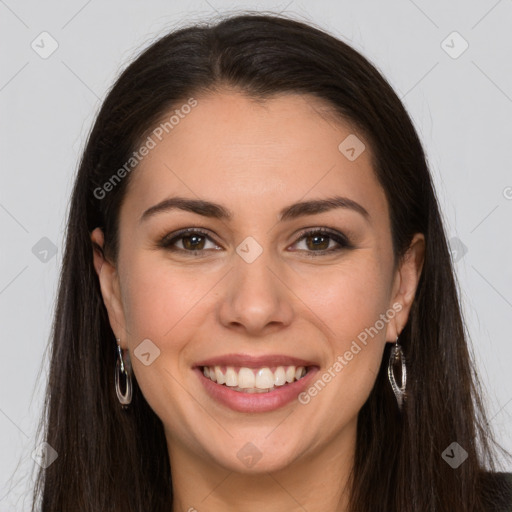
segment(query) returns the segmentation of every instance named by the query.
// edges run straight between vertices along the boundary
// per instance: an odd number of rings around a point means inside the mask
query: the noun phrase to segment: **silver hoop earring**
[[[392,346],[388,366],[388,377],[393,391],[396,397],[399,409],[401,412],[406,396],[406,368],[405,357],[398,341],[398,337],[397,335],[396,343]],[[395,363],[401,364],[401,384],[399,387],[396,381],[393,368]]]
[[[117,344],[117,355],[115,373],[115,388],[118,399],[124,409],[128,408],[128,407],[131,402],[132,398],[132,384],[130,372],[126,370],[129,365],[125,365],[123,357],[122,350],[119,344],[120,339],[116,338]],[[124,374],[126,386],[125,392],[123,394],[120,387],[120,374]]]

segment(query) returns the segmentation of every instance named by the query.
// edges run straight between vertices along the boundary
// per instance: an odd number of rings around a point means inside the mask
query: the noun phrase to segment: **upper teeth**
[[[237,368],[230,366],[227,367],[224,373],[219,365],[211,367],[203,367],[203,372],[206,377],[215,382],[231,387],[238,387],[244,389],[254,388],[261,389],[267,389],[276,386],[281,386],[299,379],[306,374],[306,369],[302,366],[298,367],[292,366],[285,367],[281,366],[277,367],[274,371],[267,367],[256,369],[241,367]]]

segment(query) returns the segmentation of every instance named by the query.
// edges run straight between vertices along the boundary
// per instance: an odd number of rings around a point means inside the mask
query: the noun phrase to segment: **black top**
[[[493,473],[488,472],[484,474],[484,482],[488,482],[485,487],[488,492],[489,507],[488,512],[512,512],[512,473],[507,473],[503,472]]]

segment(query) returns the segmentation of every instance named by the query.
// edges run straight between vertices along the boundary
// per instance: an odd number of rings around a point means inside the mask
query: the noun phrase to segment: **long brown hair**
[[[78,170],[71,199],[64,254],[52,334],[50,371],[44,411],[37,435],[44,426],[44,439],[59,455],[49,467],[39,470],[33,497],[33,508],[42,512],[169,511],[172,503],[171,472],[162,422],[147,404],[134,377],[133,402],[128,412],[121,409],[114,390],[116,346],[93,265],[91,231],[100,226],[105,234],[104,255],[113,263],[117,260],[119,208],[130,180],[130,172],[101,198],[97,191],[123,166],[162,116],[191,97],[230,87],[262,100],[278,93],[311,94],[329,103],[340,120],[354,122],[372,147],[374,171],[388,199],[395,261],[400,262],[415,232],[424,233],[426,241],[425,261],[409,319],[399,338],[407,360],[407,402],[401,415],[387,380],[386,368],[391,344],[387,344],[374,388],[359,413],[355,464],[352,473],[350,510],[370,512],[470,512],[482,512],[505,491],[486,479],[486,471],[496,471],[498,447],[486,419],[481,389],[470,354],[447,240],[424,151],[411,121],[397,95],[373,65],[351,47],[313,25],[278,15],[247,12],[211,22],[199,23],[172,31],[148,47],[123,71],[105,99],[90,134]],[[467,460],[455,469],[442,460],[442,452],[455,441],[468,453]]]

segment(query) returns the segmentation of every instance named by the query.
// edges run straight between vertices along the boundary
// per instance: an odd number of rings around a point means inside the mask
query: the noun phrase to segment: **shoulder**
[[[489,504],[494,508],[489,508],[489,512],[512,512],[512,473],[504,472],[486,472],[482,474],[482,484],[484,495],[488,496]]]

